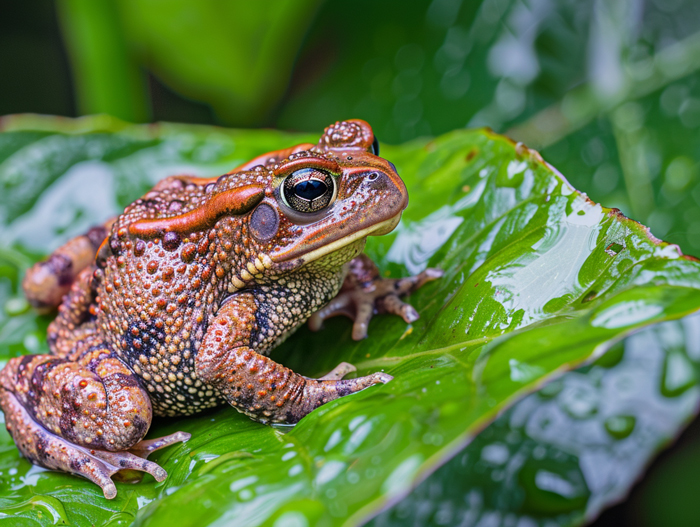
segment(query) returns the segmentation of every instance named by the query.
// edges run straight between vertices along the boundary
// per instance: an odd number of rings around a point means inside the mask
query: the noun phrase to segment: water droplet
[[[239,493],[239,499],[242,501],[246,501],[250,500],[253,496],[253,492],[247,489],[243,490]]]
[[[493,443],[484,447],[481,452],[481,459],[491,464],[500,466],[506,463],[510,456],[510,453],[508,447],[500,443]]]
[[[636,423],[636,417],[629,415],[622,415],[618,416],[611,416],[606,419],[604,425],[608,433],[615,439],[623,439],[629,436],[634,430]]]
[[[288,476],[291,477],[295,476],[303,472],[303,467],[301,464],[297,464],[290,468],[288,472]]]
[[[556,380],[547,384],[537,392],[541,398],[548,399],[552,398],[559,394],[563,387],[563,382],[560,380]]]
[[[566,455],[561,459],[551,453],[546,459],[536,461],[531,459],[525,463],[518,476],[519,483],[525,492],[525,500],[522,506],[523,512],[552,515],[562,514],[584,509],[589,497],[590,493],[575,457]]]
[[[15,297],[7,300],[5,304],[5,309],[6,313],[10,316],[16,316],[21,314],[27,311],[30,307],[28,302],[24,298],[20,297]]]
[[[324,448],[324,451],[327,452],[334,448],[342,439],[342,434],[339,430],[335,430],[331,435],[327,443]]]
[[[625,353],[625,347],[623,343],[619,342],[611,347],[609,350],[598,359],[596,360],[595,364],[604,368],[611,368],[615,366],[621,362],[624,357]]]
[[[390,492],[405,488],[407,481],[410,481],[417,473],[424,460],[423,456],[419,454],[414,454],[406,459],[397,467],[393,471],[385,480],[381,488],[382,492]]]
[[[318,472],[315,479],[315,483],[318,485],[324,485],[332,481],[345,470],[346,466],[345,462],[330,460],[323,465]]]
[[[309,524],[307,519],[302,512],[290,511],[284,513],[277,519],[273,525],[273,527],[308,527]]]
[[[598,409],[598,399],[596,391],[592,387],[583,385],[567,388],[562,394],[560,399],[563,409],[572,417],[576,419],[585,419],[597,413]]]
[[[544,371],[541,367],[528,364],[514,359],[509,359],[510,377],[513,382],[527,383],[543,375]]]
[[[544,470],[539,470],[536,474],[535,483],[540,489],[554,493],[564,497],[572,497],[576,495],[576,490],[570,482],[564,479],[558,474]]]
[[[353,418],[349,424],[348,427],[350,431],[354,431],[366,418],[365,416],[360,416]]]
[[[250,476],[239,480],[237,480],[231,483],[229,488],[231,492],[236,492],[243,489],[249,485],[256,483],[258,480],[258,476]]]
[[[620,243],[613,242],[607,246],[605,250],[607,254],[614,257],[615,256],[625,249],[624,245]]]
[[[661,393],[667,397],[675,397],[680,395],[697,382],[695,371],[687,356],[680,350],[670,350],[664,362],[662,376]]]

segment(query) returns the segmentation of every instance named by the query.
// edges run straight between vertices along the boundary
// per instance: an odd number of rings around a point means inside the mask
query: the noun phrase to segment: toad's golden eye
[[[327,207],[330,203],[335,193],[335,180],[331,175],[318,169],[310,168],[306,168],[295,171],[286,178],[282,186],[282,196],[285,203],[291,208],[299,212],[310,213],[317,212]]]

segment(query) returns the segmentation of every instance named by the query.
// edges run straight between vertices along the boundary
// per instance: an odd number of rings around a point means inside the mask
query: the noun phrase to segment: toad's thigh
[[[96,349],[78,361],[47,355],[26,356],[12,359],[0,373],[0,390],[12,395],[34,420],[46,430],[77,445],[113,451],[128,449],[142,439],[150,427],[151,415],[150,400],[132,372],[117,358],[109,355],[103,350]],[[12,416],[6,416],[9,425]],[[5,413],[10,409],[3,406]]]

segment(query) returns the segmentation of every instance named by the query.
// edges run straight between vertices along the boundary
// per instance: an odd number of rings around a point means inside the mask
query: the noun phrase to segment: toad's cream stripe
[[[398,224],[401,217],[401,212],[395,216],[378,224],[361,230],[312,251],[295,259],[300,264],[309,263],[350,244],[360,239],[370,235],[380,235],[387,234],[393,230]],[[282,263],[286,260],[282,260],[274,263]]]

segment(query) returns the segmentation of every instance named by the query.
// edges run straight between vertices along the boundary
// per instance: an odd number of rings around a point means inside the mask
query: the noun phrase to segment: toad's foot
[[[380,372],[367,376],[343,381],[347,383],[351,393],[358,391],[375,384],[385,384],[393,380],[393,376],[382,372]],[[311,381],[341,381],[347,374],[358,371],[355,366],[346,362],[342,362],[329,372],[321,377],[317,378],[303,377]]]
[[[411,293],[430,281],[440,278],[443,274],[442,269],[428,268],[415,276],[397,279],[389,279],[381,278],[377,267],[368,257],[363,254],[353,260],[350,265],[350,271],[339,294],[324,307],[312,315],[309,321],[309,328],[314,331],[321,329],[324,320],[333,316],[344,315],[354,320],[352,335],[353,340],[360,340],[366,337],[368,325],[374,314],[390,313],[400,316],[408,323],[416,321],[420,316],[413,306],[402,301],[401,297]]]
[[[11,392],[0,389],[7,427],[21,452],[32,462],[50,469],[58,470],[80,475],[99,485],[103,491],[105,498],[112,499],[117,495],[117,489],[110,477],[121,470],[131,469],[149,473],[158,481],[163,481],[167,476],[166,471],[155,463],[145,459],[151,452],[172,444],[189,439],[190,433],[178,432],[158,439],[142,441],[127,451],[115,452],[93,449],[77,445],[49,431],[34,420]]]
[[[316,379],[305,377],[310,380],[325,381],[338,381],[343,379],[348,374],[357,371],[357,368],[351,364],[346,362],[342,362],[335,367],[335,368],[325,375]],[[352,381],[360,381],[355,385],[361,389],[376,384],[382,383],[385,384],[394,379],[392,375],[381,372],[367,376],[351,380]]]
[[[345,362],[341,362],[332,370],[325,375],[316,380],[340,380],[348,374],[357,371],[355,366],[349,363]]]

